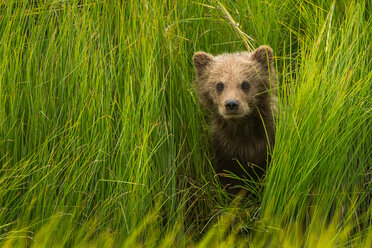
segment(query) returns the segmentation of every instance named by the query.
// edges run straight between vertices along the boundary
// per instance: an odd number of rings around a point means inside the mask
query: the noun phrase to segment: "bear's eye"
[[[217,83],[216,87],[217,91],[221,92],[224,88],[224,84],[222,82],[218,82],[220,83]]]
[[[250,86],[248,82],[247,81],[243,81],[241,86],[243,90],[247,91],[248,89],[249,91]]]

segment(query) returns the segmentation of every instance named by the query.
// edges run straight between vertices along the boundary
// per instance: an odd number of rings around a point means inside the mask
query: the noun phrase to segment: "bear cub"
[[[261,46],[253,52],[241,52],[230,54],[226,53],[216,56],[203,52],[196,52],[193,57],[193,61],[196,72],[196,89],[199,96],[200,103],[211,112],[211,122],[212,142],[214,153],[213,164],[222,184],[229,192],[236,193],[239,189],[239,181],[228,176],[225,172],[230,172],[239,177],[257,180],[262,176],[269,161],[268,151],[274,147],[274,121],[273,116],[276,111],[277,104],[276,85],[276,78],[273,63],[273,50],[267,46]]]

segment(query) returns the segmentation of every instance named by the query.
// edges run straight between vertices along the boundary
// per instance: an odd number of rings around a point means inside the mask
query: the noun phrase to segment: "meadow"
[[[372,3],[368,0],[343,0],[333,1],[311,0],[193,1],[139,0],[117,1],[95,0],[8,0],[0,3],[0,247],[331,247],[372,247],[371,167],[372,163]],[[214,54],[254,49],[263,44],[273,47],[278,81],[279,111],[276,117],[276,144],[265,177],[253,185],[242,181],[249,192],[248,196],[231,197],[220,187],[213,170],[208,113],[200,107],[193,84],[195,77],[192,61],[193,52],[201,50]]]

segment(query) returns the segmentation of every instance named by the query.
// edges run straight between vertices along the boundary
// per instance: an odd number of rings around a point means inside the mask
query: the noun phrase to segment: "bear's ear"
[[[193,60],[194,65],[197,75],[197,76],[201,76],[204,72],[208,64],[209,64],[213,61],[214,57],[211,55],[207,53],[201,51],[194,53]]]
[[[260,64],[266,68],[268,68],[268,64],[271,68],[273,64],[273,51],[271,47],[267,46],[261,46],[252,52],[252,59],[256,61]]]

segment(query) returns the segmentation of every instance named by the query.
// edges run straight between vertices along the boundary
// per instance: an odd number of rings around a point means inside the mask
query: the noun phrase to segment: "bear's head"
[[[261,46],[253,52],[242,52],[231,54],[222,54],[217,56],[213,56],[204,52],[196,52],[193,57],[194,66],[196,71],[196,77],[197,89],[201,103],[207,108],[226,119],[243,117],[248,116],[258,110],[261,105],[270,106],[270,96],[275,90],[275,73],[273,65],[273,50],[267,46]]]

